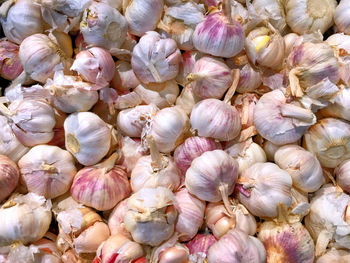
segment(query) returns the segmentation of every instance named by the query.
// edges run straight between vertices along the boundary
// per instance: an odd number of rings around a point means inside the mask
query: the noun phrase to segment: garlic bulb
[[[315,125],[311,126],[304,136],[304,142],[306,149],[316,155],[322,166],[325,167],[334,168],[338,165],[343,161],[349,158],[350,154],[349,148],[350,132],[350,125],[346,122],[339,119],[330,118],[326,118],[317,122]]]
[[[76,169],[74,163],[74,159],[70,153],[56,146],[43,145],[39,145],[34,147],[20,159],[18,163],[21,173],[21,179],[29,191],[43,196],[48,199],[51,199],[61,195],[68,191],[76,173]]]
[[[0,76],[5,79],[9,80],[13,80],[19,76],[23,70],[19,57],[19,46],[8,41],[0,41]]]
[[[121,150],[122,154],[121,161],[120,163],[127,169],[128,175],[133,170],[139,158],[140,158],[146,154],[146,152],[142,145],[141,141],[139,140],[132,139],[128,137],[123,137],[121,140]]]
[[[0,210],[0,219],[1,223],[0,228],[0,246],[6,246],[18,241],[25,244],[37,241],[44,236],[48,229],[51,221],[51,203],[49,199],[48,202],[45,198],[34,193],[29,193],[25,195],[18,195],[3,205]]]
[[[108,86],[113,77],[115,72],[115,68],[113,59],[109,52],[101,48],[97,47],[94,47],[87,50],[82,51],[77,54],[73,64],[72,65],[71,70],[76,71],[84,80],[95,84],[95,89],[100,89]]]
[[[349,261],[350,259],[350,253],[346,250],[342,250],[333,248],[327,252],[322,256],[317,259],[316,263],[323,263],[334,262],[345,263]]]
[[[337,184],[345,191],[348,193],[350,193],[350,178],[349,167],[350,161],[348,160],[346,160],[340,164],[334,171],[334,174],[336,177]]]
[[[241,230],[235,229],[237,230],[231,230],[210,247],[208,253],[208,262],[215,263],[247,263],[251,262],[262,263],[266,262],[266,252],[264,247],[262,243],[256,238],[248,235]]]
[[[213,235],[209,234],[197,234],[193,239],[186,243],[187,248],[188,247],[190,255],[189,257],[191,261],[198,262],[203,262],[205,258],[206,259],[209,248],[216,242],[216,238]]]
[[[132,69],[131,63],[127,61],[117,61],[115,64],[115,73],[113,78],[111,82],[111,86],[115,89],[119,91],[128,91],[128,90],[136,88],[140,83]]]
[[[350,95],[350,88],[342,88],[332,99],[332,103],[331,103],[326,107],[321,109],[320,112],[323,116],[327,117],[340,118],[345,120],[350,121],[350,99],[349,101]]]
[[[133,50],[131,62],[133,70],[138,78],[144,83],[158,82],[159,83],[175,78],[179,71],[179,63],[181,59],[181,54],[174,40],[169,38],[162,38],[156,31],[149,31],[143,36]],[[134,3],[136,0],[133,0]]]
[[[131,237],[130,233],[126,230],[124,222],[124,217],[128,209],[127,206],[128,199],[124,199],[124,200],[118,203],[114,208],[108,218],[108,226],[111,232],[111,236],[120,234],[126,237],[131,239]]]
[[[158,23],[161,18],[163,12],[164,0],[127,0],[125,4],[127,7],[125,11],[125,18],[128,23],[129,30],[133,35],[140,36],[144,35],[147,31],[151,31],[155,29]]]
[[[204,99],[209,98],[215,98],[220,99],[228,89],[231,85],[233,81],[231,71],[228,66],[218,59],[213,58],[208,56],[205,56],[196,61],[193,68],[191,73],[187,76],[187,80],[191,82],[191,87],[195,95],[199,97]]]
[[[186,188],[181,188],[175,195],[176,206],[178,213],[178,218],[175,226],[175,230],[179,235],[179,241],[183,242],[184,241],[188,241],[194,237],[203,223],[204,213],[205,207],[206,205],[204,201],[198,199],[189,193]]]
[[[199,60],[204,55],[200,52],[195,50],[190,50],[192,51],[185,51],[185,52],[181,54],[182,58],[180,62],[178,75],[176,77],[176,81],[180,84],[184,86],[186,85],[187,81],[186,77],[191,73],[197,60]]]
[[[313,263],[315,255],[314,254],[314,244],[312,239],[309,233],[305,227],[299,222],[291,224],[285,223],[276,223],[272,221],[265,221],[260,227],[258,236],[259,240],[263,243],[266,250],[267,258],[267,262],[286,262]]]
[[[1,202],[7,198],[16,187],[18,183],[19,179],[19,170],[15,162],[14,163],[11,159],[4,155],[0,155],[0,187],[2,190],[0,193],[0,202]]]
[[[90,112],[81,112],[77,113],[74,113],[68,116],[64,123],[66,145],[66,149],[71,152],[78,162],[84,165],[92,165],[98,162],[108,153],[111,142],[111,128],[95,114]],[[92,152],[91,149],[95,149]]]
[[[278,166],[289,173],[291,177],[293,182],[293,186],[305,192],[313,192],[319,189],[325,182],[323,175],[322,168],[319,162],[315,156],[301,147],[296,145],[287,145],[279,148],[276,152],[274,156],[274,160]]]
[[[263,95],[255,106],[254,113],[254,124],[260,135],[264,138],[275,144],[281,145],[294,142],[298,140],[308,128],[316,122],[316,118],[312,111],[301,107],[295,104],[287,103],[287,99],[282,90],[274,90]]]
[[[174,231],[174,227],[177,215],[177,213],[173,205],[175,201],[175,196],[169,189],[162,187],[158,187],[156,188],[144,188],[130,196],[127,204],[128,210],[125,215],[124,220],[125,227],[131,234],[134,240],[139,243],[152,246],[156,246],[170,238]]]
[[[82,20],[80,23],[80,32],[83,34],[84,40],[87,44],[97,46],[110,50],[114,48],[119,49],[124,41],[126,37],[127,31],[127,22],[123,16],[114,8],[113,8],[107,4],[95,2],[94,1],[85,9]]]
[[[254,68],[248,63],[247,64],[243,66],[240,70],[240,77],[236,91],[240,93],[253,92],[262,84],[262,80],[261,73]]]
[[[290,33],[284,36],[285,50],[285,56],[289,56],[289,55],[293,50],[296,47],[300,46],[303,42],[304,38],[303,37],[298,35],[299,34],[292,33]]]
[[[239,185],[239,192],[238,196],[239,200],[253,215],[261,217],[270,217],[272,218],[277,216],[277,209],[279,204],[285,204],[286,208],[290,206],[292,201],[291,193],[292,181],[291,176],[285,171],[281,169],[276,165],[272,163],[257,163],[245,170],[238,181]]]
[[[20,44],[25,38],[37,33],[42,33],[44,30],[43,23],[41,15],[40,7],[31,0],[27,0],[13,1],[9,0],[4,3],[1,7],[1,15],[0,19],[1,23],[4,33],[8,40],[15,43]]]
[[[285,4],[286,20],[287,24],[295,33],[302,34],[315,32],[318,30],[320,30],[322,34],[332,25],[333,21],[333,17],[337,3],[335,0],[324,0],[320,1],[316,0],[288,0]]]
[[[177,242],[178,236],[176,232],[170,239],[163,243],[159,246],[153,249],[149,260],[150,262],[159,263],[170,263],[174,262],[179,263],[187,263],[189,258],[189,251],[187,247],[182,244]]]
[[[349,10],[349,6],[350,8],[349,2],[345,0],[341,0],[339,4],[336,8],[334,14],[334,21],[337,28],[340,32],[345,32],[343,33],[348,34],[350,33],[350,29]]]

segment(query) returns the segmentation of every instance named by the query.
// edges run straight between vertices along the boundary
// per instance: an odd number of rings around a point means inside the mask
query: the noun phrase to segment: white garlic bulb
[[[349,171],[350,165],[350,161],[348,160],[343,161],[339,166],[338,165],[334,171],[334,174],[336,177],[337,184],[345,191],[348,193],[350,193],[350,169]]]
[[[93,165],[100,161],[109,151],[112,137],[111,131],[111,127],[107,124],[95,114],[90,112],[81,112],[77,113],[73,113],[66,118],[64,125],[66,144],[66,149],[73,154],[73,155],[82,165]]]
[[[350,121],[350,88],[343,88],[332,98],[332,102],[326,107],[321,109],[320,111],[323,116],[328,117],[338,118]]]
[[[338,6],[336,7],[334,15],[334,21],[337,28],[340,32],[344,32],[345,34],[349,34],[350,32],[350,26],[349,13],[350,9],[349,1],[345,0],[341,0]]]
[[[19,181],[19,170],[15,162],[14,162],[9,158],[5,155],[0,155],[0,187],[2,190],[0,193],[0,202],[1,202],[7,198],[16,187]]]

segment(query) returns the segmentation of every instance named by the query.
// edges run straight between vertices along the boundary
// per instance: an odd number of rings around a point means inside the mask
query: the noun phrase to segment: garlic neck
[[[186,78],[187,81],[189,82],[198,81],[204,78],[205,78],[205,76],[201,74],[197,73],[189,73]]]
[[[158,150],[154,140],[152,136],[150,135],[146,137],[147,141],[147,142],[150,149],[151,158],[152,160],[151,165],[153,169],[153,171],[157,171],[161,170],[165,168],[165,163],[162,156]]]
[[[110,157],[101,163],[98,164],[93,167],[105,169],[105,171],[106,173],[113,169],[115,166],[115,164],[119,157],[119,154],[116,152],[114,152]]]
[[[222,7],[223,13],[228,20],[229,24],[232,24],[233,22],[231,14],[231,0],[224,0],[222,4]]]

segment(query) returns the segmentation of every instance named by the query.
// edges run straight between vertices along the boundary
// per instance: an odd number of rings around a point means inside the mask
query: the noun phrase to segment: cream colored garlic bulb
[[[140,81],[147,84],[154,82],[160,83],[175,78],[179,71],[179,65],[181,58],[181,54],[174,40],[170,38],[162,38],[156,31],[150,31],[143,35],[137,45],[133,49],[131,62],[133,70]]]
[[[337,184],[345,191],[348,193],[350,193],[350,169],[349,171],[350,166],[350,162],[349,160],[344,160],[339,166],[338,165],[334,171],[334,174],[336,177]]]
[[[256,128],[261,136],[275,144],[281,145],[294,142],[301,138],[304,132],[312,125],[316,122],[316,118],[312,111],[304,108],[296,104],[288,103],[284,93],[282,90],[274,90],[263,95],[255,106],[254,113],[254,123]]]
[[[15,162],[14,162],[9,158],[5,155],[0,155],[0,187],[2,190],[0,193],[0,202],[1,202],[7,198],[16,187],[19,181],[19,170]]]
[[[269,217],[273,218],[277,216],[277,208],[281,203],[288,207],[291,205],[292,199],[291,193],[292,181],[291,176],[285,171],[281,169],[276,165],[272,163],[256,163],[244,171],[238,181],[238,186],[239,192],[238,196],[239,200],[253,215],[261,217]]]
[[[306,149],[316,155],[322,166],[332,168],[334,168],[343,161],[349,158],[350,154],[349,144],[350,136],[350,125],[346,122],[342,120],[338,119],[330,118],[326,118],[317,122],[315,125],[311,126],[304,136],[304,142]]]
[[[344,32],[345,34],[349,34],[350,32],[350,17],[349,19],[350,11],[349,7],[350,9],[349,1],[345,0],[341,0],[338,6],[336,7],[334,15],[334,21],[337,28],[340,32]]]
[[[131,239],[131,237],[130,233],[126,230],[124,222],[124,217],[128,209],[127,206],[128,198],[126,198],[115,206],[108,218],[108,226],[111,232],[111,236],[120,234],[126,237]]]
[[[288,25],[295,33],[302,34],[315,32],[319,29],[323,34],[333,23],[333,17],[337,3],[335,0],[289,0],[285,2],[286,21]]]
[[[348,250],[344,250],[332,248],[323,255],[317,259],[316,263],[327,263],[332,262],[345,263],[350,261],[350,253]]]
[[[262,82],[262,78],[261,74],[258,70],[254,68],[248,63],[247,64],[243,66],[240,70],[240,77],[239,82],[237,86],[237,90],[236,91],[240,93],[253,92],[260,86]]]
[[[111,127],[107,124],[95,114],[90,112],[78,112],[80,113],[75,113],[68,116],[64,123],[65,136],[66,140],[66,149],[73,154],[73,155],[82,165],[93,165],[100,161],[108,152],[110,148],[112,135],[111,132]]]
[[[175,222],[177,217],[177,212],[174,206],[175,198],[174,194],[169,189],[162,187],[158,187],[156,188],[144,188],[130,196],[127,204],[128,210],[125,215],[124,220],[125,227],[131,234],[134,240],[139,243],[152,246],[156,246],[170,238],[174,231]]]
[[[307,151],[303,148],[297,145],[287,145],[279,148],[276,152],[274,156],[274,160],[279,167],[285,170],[289,173],[291,177],[293,182],[293,186],[305,192],[313,192],[319,189],[325,182],[323,175],[322,167],[321,166],[315,155]]]
[[[45,198],[34,193],[29,193],[25,195],[18,195],[11,199],[0,208],[0,246],[5,246],[13,244],[15,242],[20,242],[25,244],[37,241],[44,236],[48,229],[51,222],[51,204],[50,200],[46,200]]]
[[[321,109],[320,111],[323,116],[328,117],[338,118],[350,121],[350,88],[342,88],[332,99],[332,103],[331,103],[326,107]]]

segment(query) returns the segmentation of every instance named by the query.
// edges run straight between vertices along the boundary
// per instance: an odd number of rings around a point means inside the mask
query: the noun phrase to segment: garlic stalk
[[[349,29],[350,24],[349,15],[349,6],[350,8],[349,2],[345,0],[341,0],[339,4],[336,8],[334,14],[334,21],[337,28],[340,32],[344,32],[345,34],[349,34],[350,32],[350,27]]]
[[[0,155],[0,186],[2,190],[0,194],[0,202],[1,202],[7,198],[16,187],[19,181],[19,170],[15,162],[14,163],[11,159],[4,155]]]
[[[254,110],[256,105],[259,100],[259,96],[254,93],[243,93],[245,94],[240,94],[234,97],[234,106],[235,104],[237,110],[239,111],[241,118],[242,129],[246,129],[253,126],[254,124]]]
[[[8,80],[13,80],[19,76],[23,70],[19,57],[19,46],[8,41],[0,41],[0,76]]]
[[[181,54],[182,58],[180,62],[178,75],[176,77],[176,81],[180,84],[184,86],[186,85],[188,81],[186,79],[187,75],[191,73],[196,62],[196,61],[200,59],[204,55],[200,52],[195,50],[190,50],[192,51],[185,51],[185,52]]]

